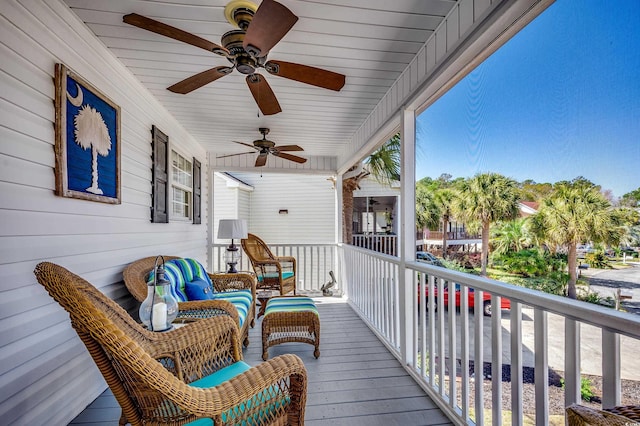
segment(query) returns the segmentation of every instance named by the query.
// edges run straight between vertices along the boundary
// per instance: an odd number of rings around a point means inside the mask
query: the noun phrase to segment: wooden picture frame
[[[55,193],[60,196],[113,204],[121,204],[121,177],[120,108],[97,89],[62,64],[55,65],[55,174],[56,186]]]

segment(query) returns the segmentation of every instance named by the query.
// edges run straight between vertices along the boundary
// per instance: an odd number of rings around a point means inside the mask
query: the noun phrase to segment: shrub
[[[494,265],[499,265],[504,269],[510,272],[528,277],[543,276],[552,269],[550,259],[545,253],[535,249],[527,249],[516,252],[508,252],[502,255],[494,257]]]
[[[559,295],[565,295],[565,290],[568,279],[568,274],[559,274],[555,277],[537,277],[533,278],[515,277],[510,277],[506,276],[499,279],[505,282],[523,287],[540,291],[550,294]]]
[[[590,266],[594,268],[599,268],[601,269],[609,267],[609,261],[607,257],[603,251],[596,251],[598,252],[588,253],[585,255],[585,259],[586,263]]]
[[[585,292],[581,292],[581,293],[577,295],[577,299],[586,302],[600,305],[602,301],[602,299],[599,295],[598,293],[588,290]]]
[[[581,377],[581,389],[580,387],[581,395],[581,399],[587,402],[589,402],[593,399],[595,395],[593,389],[591,381],[585,377]],[[565,382],[564,378],[560,379],[561,386],[564,390],[565,386]]]

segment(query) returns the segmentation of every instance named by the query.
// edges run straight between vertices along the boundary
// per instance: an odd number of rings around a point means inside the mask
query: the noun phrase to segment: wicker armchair
[[[248,346],[249,342],[248,338],[249,326],[254,327],[255,323],[256,289],[256,279],[249,273],[222,274],[218,273],[214,274],[208,273],[216,291],[221,292],[246,289],[252,292],[252,303],[246,319],[240,328],[243,345]],[[231,316],[239,326],[239,319],[237,311],[233,305],[227,301],[221,300],[204,300],[198,301],[179,302],[179,308],[178,321],[190,321],[225,314]],[[128,265],[123,272],[124,283],[133,297],[140,303],[144,300],[147,294],[147,279],[150,271],[153,270],[156,257],[146,257],[138,260]],[[163,256],[166,261],[180,258],[176,256]]]
[[[125,310],[82,278],[55,264],[44,262],[37,265],[34,272],[38,280],[55,300],[69,313],[71,324],[87,348],[122,409],[120,424],[143,425],[182,425],[203,417],[211,419],[214,425],[229,424],[304,424],[307,384],[306,370],[298,356],[288,354],[274,358],[255,367],[249,367],[242,360],[237,326],[229,316],[221,315],[193,322],[174,330],[162,333],[148,331],[130,317]],[[219,369],[230,367],[221,374],[242,365],[241,374],[220,378]]]
[[[241,240],[242,247],[249,258],[258,280],[256,288],[266,290],[277,290],[282,295],[292,292],[296,295],[296,258],[289,256],[274,256],[267,244],[254,234],[249,233],[247,238]]]
[[[594,409],[577,404],[574,404],[566,408],[567,422],[568,426],[585,426],[589,425],[596,426],[628,426],[634,424],[640,424],[640,406],[635,405],[627,406],[617,406],[612,408],[601,410]]]

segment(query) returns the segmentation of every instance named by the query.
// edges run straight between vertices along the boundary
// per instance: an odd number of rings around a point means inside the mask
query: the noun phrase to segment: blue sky
[[[469,177],[480,172],[494,171],[518,180],[532,179],[537,182],[555,182],[583,176],[618,196],[640,187],[640,0],[558,0],[530,24],[418,117],[416,174],[417,180],[427,176],[435,178],[446,172],[456,177]]]

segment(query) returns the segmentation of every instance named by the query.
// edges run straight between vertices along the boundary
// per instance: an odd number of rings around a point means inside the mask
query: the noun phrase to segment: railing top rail
[[[503,297],[534,307],[599,327],[635,338],[640,340],[640,318],[604,307],[581,301],[559,296],[547,294],[543,292],[513,285],[491,279],[417,262],[407,262],[406,267],[411,269],[430,274]]]
[[[347,248],[350,250],[362,253],[378,259],[394,263],[399,265],[400,261],[398,257],[385,254],[368,249],[355,246],[350,244],[344,243],[339,243],[338,246],[340,247]]]
[[[267,245],[271,247],[335,247],[338,245],[335,243],[315,243],[301,244],[279,243],[268,243],[267,241]],[[214,247],[227,247],[229,243],[212,243],[211,246]]]

